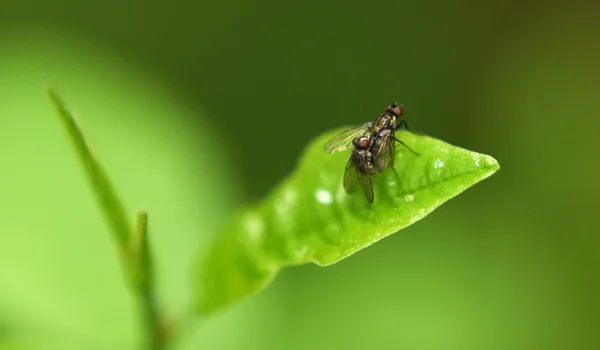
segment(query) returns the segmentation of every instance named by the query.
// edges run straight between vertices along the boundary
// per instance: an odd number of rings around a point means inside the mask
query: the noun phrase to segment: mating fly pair
[[[408,129],[405,119],[398,121],[403,114],[402,105],[394,104],[387,106],[384,112],[380,114],[371,122],[345,130],[332,138],[325,143],[324,150],[327,154],[346,150],[353,146],[351,156],[346,166],[344,175],[343,184],[345,191],[349,194],[353,193],[360,185],[369,203],[373,203],[374,195],[371,178],[377,171],[382,172],[391,167],[395,171],[393,164],[395,153],[395,142],[398,142],[417,155],[417,153],[401,141],[395,138],[395,131],[401,127]]]

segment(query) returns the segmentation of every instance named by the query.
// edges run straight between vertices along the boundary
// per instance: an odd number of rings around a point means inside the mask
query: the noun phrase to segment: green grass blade
[[[92,152],[81,128],[72,112],[68,110],[60,96],[51,88],[47,88],[48,95],[53,103],[62,122],[75,148],[84,167],[87,176],[92,186],[96,196],[105,214],[115,239],[122,250],[124,254],[129,254],[128,250],[131,231],[130,223],[125,211],[123,204],[110,181],[108,176]]]
[[[169,335],[164,332],[164,321],[157,304],[156,295],[153,284],[153,268],[152,257],[148,241],[148,217],[146,211],[140,211],[137,216],[137,224],[134,231],[130,225],[123,204],[111,183],[107,174],[93,154],[80,126],[71,111],[67,109],[63,101],[54,90],[48,87],[48,93],[75,147],[84,166],[86,174],[101,205],[122,254],[123,268],[129,281],[137,294],[147,335],[146,334],[147,347],[154,349],[165,349],[169,340]]]
[[[347,195],[342,188],[343,172],[351,153],[324,154],[323,143],[338,132],[334,131],[321,135],[308,146],[296,170],[273,190],[265,200],[240,212],[222,231],[201,261],[199,279],[198,312],[210,313],[266,286],[282,267],[310,263],[325,265],[332,264],[423,218],[445,202],[498,170],[500,165],[494,158],[450,145],[440,140],[403,131],[397,133],[396,137],[421,154],[417,157],[401,145],[396,148],[395,163],[398,179],[392,170],[376,175],[373,180],[375,203],[369,204],[359,189],[354,195]]]
[[[136,228],[131,239],[132,256],[136,258],[133,263],[136,276],[135,278],[141,290],[148,289],[153,283],[153,261],[150,250],[148,239],[148,215],[146,211],[143,210],[138,212],[137,217],[137,223]]]

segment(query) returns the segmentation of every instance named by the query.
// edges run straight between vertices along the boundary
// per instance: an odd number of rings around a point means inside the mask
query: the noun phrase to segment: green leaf
[[[319,136],[309,145],[295,172],[278,185],[265,200],[238,213],[221,232],[202,260],[200,265],[198,312],[210,313],[266,286],[282,267],[312,262],[321,265],[330,265],[421,219],[445,202],[476,183],[490,176],[500,168],[495,158],[450,145],[440,140],[403,131],[397,132],[396,137],[421,154],[415,155],[402,146],[396,147],[395,164],[398,178],[391,169],[373,177],[375,200],[370,205],[360,190],[350,196],[345,193],[342,184],[345,166],[350,156],[349,152],[327,154],[323,152],[323,144],[339,131],[332,131]]]
[[[81,127],[72,112],[68,110],[61,98],[52,88],[47,88],[47,92],[57,111],[59,116],[69,135],[84,167],[88,178],[111,227],[114,237],[125,256],[129,255],[129,242],[131,234],[131,228],[123,205],[112,185],[108,176],[92,152]]]

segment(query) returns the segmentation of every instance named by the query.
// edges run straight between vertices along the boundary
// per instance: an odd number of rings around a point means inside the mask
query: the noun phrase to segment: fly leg
[[[403,142],[395,138],[395,141],[399,142],[399,143],[405,147],[410,151],[417,156],[420,156],[420,154],[415,151]]]
[[[402,119],[398,124],[396,128],[396,130],[403,128],[408,131],[414,134],[420,135],[424,135],[422,132],[416,131],[408,127],[406,120]]]
[[[400,178],[396,169],[395,170],[395,165],[394,167],[393,163],[391,167],[395,175],[397,183],[398,185],[400,182]]]

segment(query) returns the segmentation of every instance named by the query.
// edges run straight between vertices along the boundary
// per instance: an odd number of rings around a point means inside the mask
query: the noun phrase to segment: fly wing
[[[374,163],[378,171],[382,172],[389,167],[393,167],[393,164],[395,152],[395,147],[393,138],[385,137],[376,140],[373,145],[372,152]]]
[[[354,164],[352,157],[348,162],[346,166],[343,181],[343,186],[346,193],[352,194],[356,189],[362,182],[360,178],[365,175],[359,172]]]
[[[372,184],[371,176],[369,175],[364,175],[364,173],[360,179],[361,181],[361,186],[366,198],[369,203],[373,203],[374,198],[374,194]]]
[[[344,175],[343,184],[345,192],[349,194],[353,194],[359,185],[361,187],[363,192],[369,203],[372,203],[374,199],[374,194],[372,185],[371,176],[363,173],[358,170],[351,157],[347,164]]]
[[[352,145],[352,141],[358,136],[363,135],[370,131],[373,123],[365,123],[365,124],[351,128],[347,130],[341,132],[327,141],[324,146],[324,152],[329,153],[333,153],[348,150]]]

